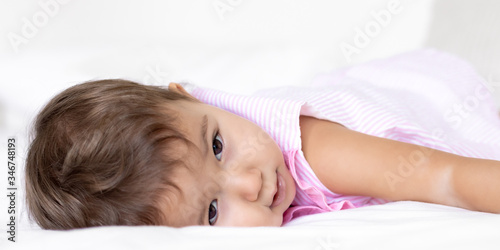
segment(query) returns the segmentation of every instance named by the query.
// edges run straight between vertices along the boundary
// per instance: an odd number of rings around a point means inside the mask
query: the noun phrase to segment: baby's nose
[[[261,171],[255,168],[250,168],[238,172],[233,175],[231,181],[232,185],[229,187],[230,191],[243,198],[249,201],[255,201],[259,198],[259,193],[262,187],[262,176]]]

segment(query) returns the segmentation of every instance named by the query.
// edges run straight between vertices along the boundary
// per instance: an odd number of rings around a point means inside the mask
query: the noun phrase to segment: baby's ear
[[[184,95],[190,98],[197,100],[197,99],[187,92],[180,84],[171,82],[168,87],[168,90],[171,91],[176,92],[180,94]]]

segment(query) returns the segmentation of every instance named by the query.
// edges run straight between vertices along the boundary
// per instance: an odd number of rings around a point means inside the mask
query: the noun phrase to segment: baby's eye
[[[209,223],[211,226],[214,225],[217,220],[218,214],[218,212],[217,205],[218,207],[217,200],[213,200],[210,204],[208,212]]]
[[[221,157],[223,149],[223,142],[221,137],[218,132],[213,140],[213,142],[212,146],[214,154],[217,160],[221,161]]]

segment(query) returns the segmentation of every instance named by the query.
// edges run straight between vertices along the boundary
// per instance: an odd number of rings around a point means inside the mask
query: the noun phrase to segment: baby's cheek
[[[249,206],[230,207],[230,210],[226,210],[222,220],[219,225],[224,226],[237,226],[246,227],[269,226],[280,226],[282,222],[282,216],[274,215],[267,207],[255,206],[257,207]]]
[[[279,227],[281,224],[281,220],[278,218],[272,215],[266,214],[258,214],[260,215],[243,217],[242,218],[239,222],[238,221],[236,226],[252,227],[267,226],[275,226]]]
[[[274,147],[276,143],[275,142],[270,136],[269,134],[268,134],[263,130],[259,128],[259,130],[256,137],[259,143],[268,147]]]

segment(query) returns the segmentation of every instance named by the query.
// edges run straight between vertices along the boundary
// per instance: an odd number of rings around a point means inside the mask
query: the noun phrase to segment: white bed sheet
[[[498,249],[500,241],[500,215],[474,212],[442,206],[413,202],[402,202],[303,217],[282,228],[213,228],[191,227],[180,229],[164,227],[106,227],[62,232],[41,230],[28,219],[23,200],[22,168],[29,141],[29,125],[40,108],[56,93],[76,83],[93,79],[120,77],[152,84],[164,85],[171,81],[185,81],[238,93],[248,93],[264,87],[308,84],[316,74],[347,65],[431,45],[428,36],[433,11],[439,16],[447,11],[441,3],[440,9],[432,10],[435,1],[400,1],[405,10],[393,18],[393,22],[349,63],[338,48],[341,43],[352,41],[356,27],[362,27],[374,19],[370,12],[386,8],[388,1],[361,0],[352,2],[319,0],[310,5],[285,1],[241,1],[222,21],[213,13],[212,4],[218,0],[206,2],[193,0],[180,2],[152,0],[141,2],[142,15],[134,15],[138,6],[124,1],[70,1],[62,6],[45,27],[16,53],[7,41],[0,46],[0,155],[6,153],[6,139],[14,136],[17,140],[18,187],[17,204],[18,215],[16,243],[7,242],[8,200],[5,194],[0,197],[0,249],[166,249],[194,248],[203,249],[333,249]],[[42,9],[38,3],[18,2],[2,2],[0,7],[1,33],[19,32],[24,18],[31,18]],[[472,53],[479,67],[489,64],[483,72],[486,79],[499,59],[491,57],[481,62],[479,57],[489,51],[500,51],[499,47],[486,47],[484,53]],[[442,49],[460,52],[456,47],[450,47],[446,40],[435,38],[444,33],[434,32],[433,36]],[[0,165],[0,190],[5,191],[7,186],[5,165]],[[447,1],[450,6],[463,6],[468,2]],[[465,49],[482,43],[479,39],[469,44],[462,44]],[[480,23],[484,34],[494,27]],[[129,9],[112,8],[129,4]],[[176,22],[176,29],[164,24]],[[147,31],[142,30],[143,26],[155,26]]]
[[[415,202],[396,202],[387,204],[302,217],[281,228],[270,227],[250,228],[215,228],[195,226],[178,229],[166,227],[106,227],[65,231],[26,230],[21,233],[19,242],[13,249],[163,249],[301,249],[326,250],[349,249],[497,249],[500,244],[499,230],[500,216],[437,205]]]

